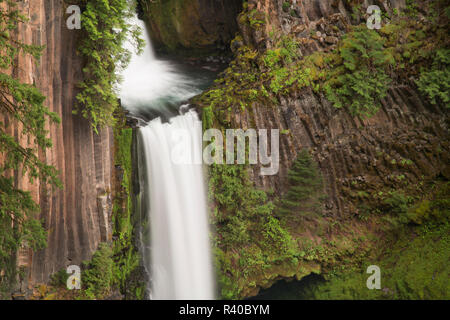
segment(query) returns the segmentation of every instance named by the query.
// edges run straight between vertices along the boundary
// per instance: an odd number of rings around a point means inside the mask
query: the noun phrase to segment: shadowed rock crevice
[[[186,54],[211,53],[218,51],[227,51],[230,43],[238,29],[236,18],[239,13],[242,9],[243,0],[176,0],[162,1],[140,0],[140,6],[144,14],[154,46],[159,51],[167,53],[182,53]]]

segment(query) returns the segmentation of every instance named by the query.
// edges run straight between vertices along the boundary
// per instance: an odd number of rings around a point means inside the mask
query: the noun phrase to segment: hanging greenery
[[[144,41],[140,37],[141,31],[138,27],[131,24],[129,19],[133,16],[136,9],[136,1],[128,0],[81,0],[82,9],[81,26],[83,33],[78,45],[78,51],[84,60],[83,74],[85,79],[79,84],[81,91],[77,96],[78,106],[74,113],[80,112],[85,118],[89,119],[95,132],[101,127],[115,125],[114,112],[118,106],[117,87],[121,80],[120,73],[128,64],[132,53],[122,46],[128,37],[135,42],[138,54],[142,52]]]

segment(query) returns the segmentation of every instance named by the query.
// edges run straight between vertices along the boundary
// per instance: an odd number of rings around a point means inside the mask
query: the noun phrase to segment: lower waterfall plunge
[[[215,295],[215,285],[210,248],[206,193],[202,165],[192,164],[176,164],[172,161],[173,133],[179,130],[189,133],[189,139],[185,139],[193,153],[202,156],[202,139],[201,124],[196,113],[192,110],[183,115],[171,117],[174,113],[173,108],[177,109],[184,100],[199,94],[206,81],[204,78],[189,76],[181,73],[169,62],[155,59],[144,23],[135,17],[133,23],[141,27],[147,44],[141,56],[133,55],[130,65],[124,72],[120,95],[124,106],[132,115],[150,121],[156,115],[160,116],[139,129],[137,145],[139,156],[139,168],[141,191],[138,209],[148,222],[141,226],[144,267],[150,275],[150,283],[148,287],[151,299],[213,299]],[[161,117],[165,120],[170,121],[163,124]]]

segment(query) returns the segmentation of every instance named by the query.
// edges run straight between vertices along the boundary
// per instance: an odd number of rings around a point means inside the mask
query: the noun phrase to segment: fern
[[[420,77],[416,82],[420,91],[426,96],[428,97],[432,104],[436,104],[440,101],[450,108],[450,49],[441,49],[436,51],[436,55],[433,62],[432,66],[429,71],[422,70]]]

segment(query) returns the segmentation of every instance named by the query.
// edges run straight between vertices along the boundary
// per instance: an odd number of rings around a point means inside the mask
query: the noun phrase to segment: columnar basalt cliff
[[[298,151],[304,148],[311,148],[325,178],[326,192],[328,196],[325,207],[327,214],[335,217],[354,214],[358,211],[348,199],[351,187],[350,182],[355,179],[360,180],[365,186],[367,192],[376,190],[382,185],[395,185],[393,178],[397,172],[398,166],[392,164],[406,158],[413,162],[406,178],[410,183],[426,178],[432,178],[441,174],[448,178],[450,174],[448,166],[450,147],[448,143],[449,135],[446,118],[448,114],[443,105],[433,106],[417,92],[415,83],[394,84],[382,102],[382,107],[377,114],[369,119],[351,116],[346,110],[334,108],[322,93],[316,93],[309,87],[280,98],[280,107],[274,108],[258,104],[253,105],[251,110],[246,110],[230,117],[231,127],[276,128],[290,133],[281,136],[280,151],[280,173],[276,176],[259,176],[259,168],[253,168],[253,179],[257,185],[267,190],[273,189],[280,193],[285,191],[287,173]],[[257,10],[265,13],[268,21],[264,29],[254,30],[244,23],[239,24],[245,43],[261,48],[270,48],[272,44],[268,35],[273,26],[279,26],[287,34],[294,34],[303,44],[300,50],[304,56],[319,51],[332,49],[345,30],[345,25],[362,22],[350,15],[352,7],[348,1],[296,1],[295,15],[282,11],[282,1],[249,1],[248,11]],[[359,1],[361,7],[367,7],[371,4],[377,4],[386,12],[405,7],[405,1]]]
[[[319,57],[312,66],[325,65],[325,73],[334,71],[326,66],[326,59],[316,53],[333,54],[345,35],[356,25],[365,25],[369,15],[365,12],[369,5],[376,4],[387,16],[395,16],[407,8],[405,1],[324,1],[320,0],[270,1],[250,0],[244,4],[244,10],[237,18],[240,32],[230,45],[237,57],[230,70],[209,92],[194,101],[204,113],[204,121],[210,121],[209,125],[248,129],[280,129],[280,172],[274,176],[260,176],[259,166],[250,166],[251,179],[256,187],[269,192],[269,196],[277,203],[289,191],[288,173],[301,150],[307,149],[317,164],[323,177],[324,196],[319,216],[302,218],[301,209],[296,213],[300,223],[294,222],[295,215],[285,217],[278,215],[303,251],[294,258],[301,261],[289,268],[291,262],[275,263],[271,266],[268,257],[257,262],[266,265],[262,270],[250,260],[248,266],[241,269],[232,265],[244,256],[237,256],[230,248],[222,245],[224,252],[219,258],[229,262],[222,272],[230,274],[237,270],[232,281],[241,281],[240,272],[247,272],[245,284],[224,287],[241,297],[256,295],[261,287],[267,288],[278,279],[295,277],[299,279],[311,272],[327,274],[327,270],[343,267],[344,262],[333,266],[335,246],[326,244],[340,242],[346,247],[354,240],[353,233],[376,234],[379,238],[381,229],[373,226],[386,222],[366,222],[368,212],[389,212],[387,195],[405,192],[419,198],[421,186],[436,180],[450,178],[450,153],[448,122],[448,110],[444,102],[433,104],[419,91],[413,76],[394,75],[385,96],[380,99],[380,108],[370,117],[352,114],[345,105],[338,109],[314,83],[283,90],[283,83],[277,82],[277,77],[290,82],[289,72],[296,72],[288,65],[292,63],[288,46],[292,44],[300,58]],[[314,241],[316,249],[328,252],[324,258],[317,257],[303,258],[309,242]],[[377,249],[366,249],[373,245],[365,238],[362,245],[352,244],[363,256],[368,252],[374,253]],[[228,220],[229,208],[225,208],[220,226],[229,232],[229,224],[237,222]],[[419,7],[416,19],[423,23],[427,10]],[[271,70],[270,64],[276,65],[284,54],[289,62]],[[333,225],[345,225],[347,236],[333,230]],[[337,251],[336,259],[340,260],[351,251]],[[344,261],[357,261],[356,255],[352,251]],[[268,77],[254,77],[255,72],[267,72]],[[256,248],[248,243],[249,252],[255,252]],[[269,98],[269,87],[276,95]],[[257,100],[262,96],[266,96],[265,103]],[[316,71],[307,70],[308,77]],[[250,81],[255,83],[242,89]],[[324,233],[320,230],[324,227],[328,230]],[[370,219],[379,219],[375,214]],[[253,101],[247,98],[253,94]],[[255,271],[248,271],[251,265]]]
[[[66,25],[68,3],[61,1],[34,0],[19,2],[19,8],[29,19],[28,23],[19,25],[16,36],[25,43],[46,46],[38,65],[34,64],[30,58],[20,57],[18,63],[18,67],[13,71],[21,81],[36,85],[47,98],[45,104],[52,111],[58,114],[61,119],[61,125],[51,125],[48,129],[54,146],[48,152],[39,155],[41,159],[59,170],[63,189],[51,189],[36,182],[31,185],[18,173],[16,180],[18,188],[31,191],[34,199],[41,206],[41,218],[48,233],[48,244],[46,249],[35,252],[25,249],[20,252],[18,262],[19,266],[26,267],[27,272],[21,289],[24,290],[33,283],[43,283],[49,280],[50,275],[73,264],[80,265],[82,261],[90,258],[100,242],[111,240],[112,231],[110,221],[112,207],[111,203],[113,159],[113,139],[112,130],[104,129],[98,134],[94,133],[88,120],[72,113],[75,103],[76,85],[81,79],[82,60],[76,54],[76,41],[79,31],[68,29]],[[16,126],[12,120],[1,116],[2,122],[9,123],[7,131],[17,137],[21,134],[21,128]]]

